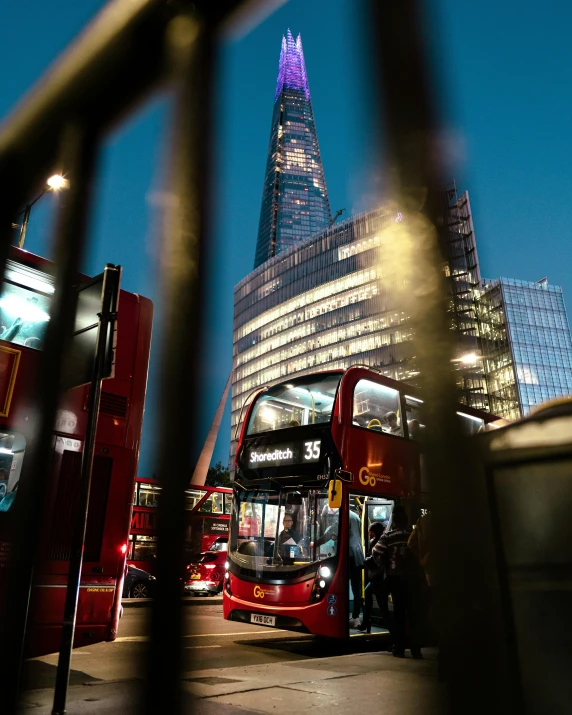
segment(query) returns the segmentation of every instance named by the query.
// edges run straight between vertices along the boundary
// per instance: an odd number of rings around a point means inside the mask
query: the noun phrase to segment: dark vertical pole
[[[37,396],[35,438],[31,444],[13,508],[12,552],[10,557],[7,601],[10,613],[4,613],[0,635],[0,662],[4,663],[4,682],[2,696],[2,712],[15,712],[34,567],[39,547],[39,539],[45,515],[44,510],[53,477],[50,470],[52,459],[53,426],[60,395],[60,386],[63,368],[61,357],[65,352],[73,331],[76,303],[75,283],[82,258],[95,160],[96,143],[91,133],[75,125],[71,125],[62,131],[62,154],[69,171],[70,188],[65,194],[55,234],[55,253],[56,283],[46,335],[44,355],[36,379],[36,388],[34,392]]]
[[[18,245],[19,248],[23,248],[25,240],[26,235],[27,227],[29,220],[31,210],[31,206],[29,203],[25,208],[20,233]]]
[[[444,271],[446,234],[443,212],[442,144],[437,107],[437,86],[432,80],[428,22],[430,5],[420,0],[371,0],[375,46],[379,60],[380,88],[385,112],[384,125],[389,173],[396,209],[403,212],[403,221],[395,226],[392,244],[395,248],[393,272],[397,282],[406,285],[411,298],[407,306],[413,327],[415,351],[423,391],[427,439],[423,446],[427,462],[434,533],[434,602],[440,641],[440,649],[449,682],[451,712],[481,713],[494,707],[496,688],[501,679],[496,666],[495,628],[487,621],[488,555],[492,552],[486,542],[483,517],[486,511],[479,483],[456,417],[456,387],[451,367],[454,347]]]
[[[165,302],[160,411],[162,415],[158,466],[162,489],[158,510],[158,529],[157,589],[152,611],[151,636],[148,659],[149,673],[144,690],[144,713],[164,712],[176,715],[182,712],[182,690],[180,680],[182,661],[182,641],[181,574],[184,558],[185,514],[185,493],[200,451],[196,436],[203,334],[202,309],[204,282],[205,223],[208,182],[209,118],[211,99],[212,36],[209,28],[196,17],[181,15],[172,21],[167,30],[167,53],[176,90],[176,116],[171,151],[172,181],[172,211],[168,221],[164,250],[162,255]]]
[[[111,265],[107,265],[104,272],[101,309],[93,368],[93,372],[87,406],[86,432],[82,457],[79,489],[72,542],[62,630],[62,635],[57,670],[52,715],[63,715],[66,711],[67,691],[77,612],[89,501],[102,381],[108,341],[112,336],[109,329],[116,317],[121,269]]]

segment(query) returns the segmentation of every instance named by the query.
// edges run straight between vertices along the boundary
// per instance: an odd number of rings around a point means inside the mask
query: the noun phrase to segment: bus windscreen
[[[341,373],[325,373],[325,374],[299,378],[286,383],[282,383],[271,388],[258,397],[249,422],[247,434],[250,435],[258,433],[308,425],[330,423],[337,390],[341,377]]]

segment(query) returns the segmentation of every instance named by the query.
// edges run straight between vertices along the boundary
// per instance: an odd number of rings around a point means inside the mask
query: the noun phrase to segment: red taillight
[[[126,542],[119,547],[119,549],[120,553],[124,555],[127,551],[127,547],[128,549]]]

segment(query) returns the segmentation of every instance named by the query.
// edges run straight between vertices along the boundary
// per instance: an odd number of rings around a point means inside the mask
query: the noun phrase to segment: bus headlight
[[[316,574],[310,598],[310,603],[314,603],[320,601],[325,595],[330,585],[334,573],[334,569],[326,565],[320,565]]]
[[[230,565],[229,561],[226,561],[224,566],[226,571],[228,572],[229,571]]]

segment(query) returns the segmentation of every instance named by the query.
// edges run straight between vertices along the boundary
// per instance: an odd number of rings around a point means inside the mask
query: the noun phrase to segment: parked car
[[[207,551],[202,553],[199,559],[187,564],[186,568],[184,588],[186,595],[215,595],[222,592],[225,570],[225,564],[227,559],[228,541],[227,537],[219,537]]]
[[[125,576],[122,597],[125,598],[147,598],[152,596],[154,592],[154,584],[156,577],[146,571],[128,564]]]

